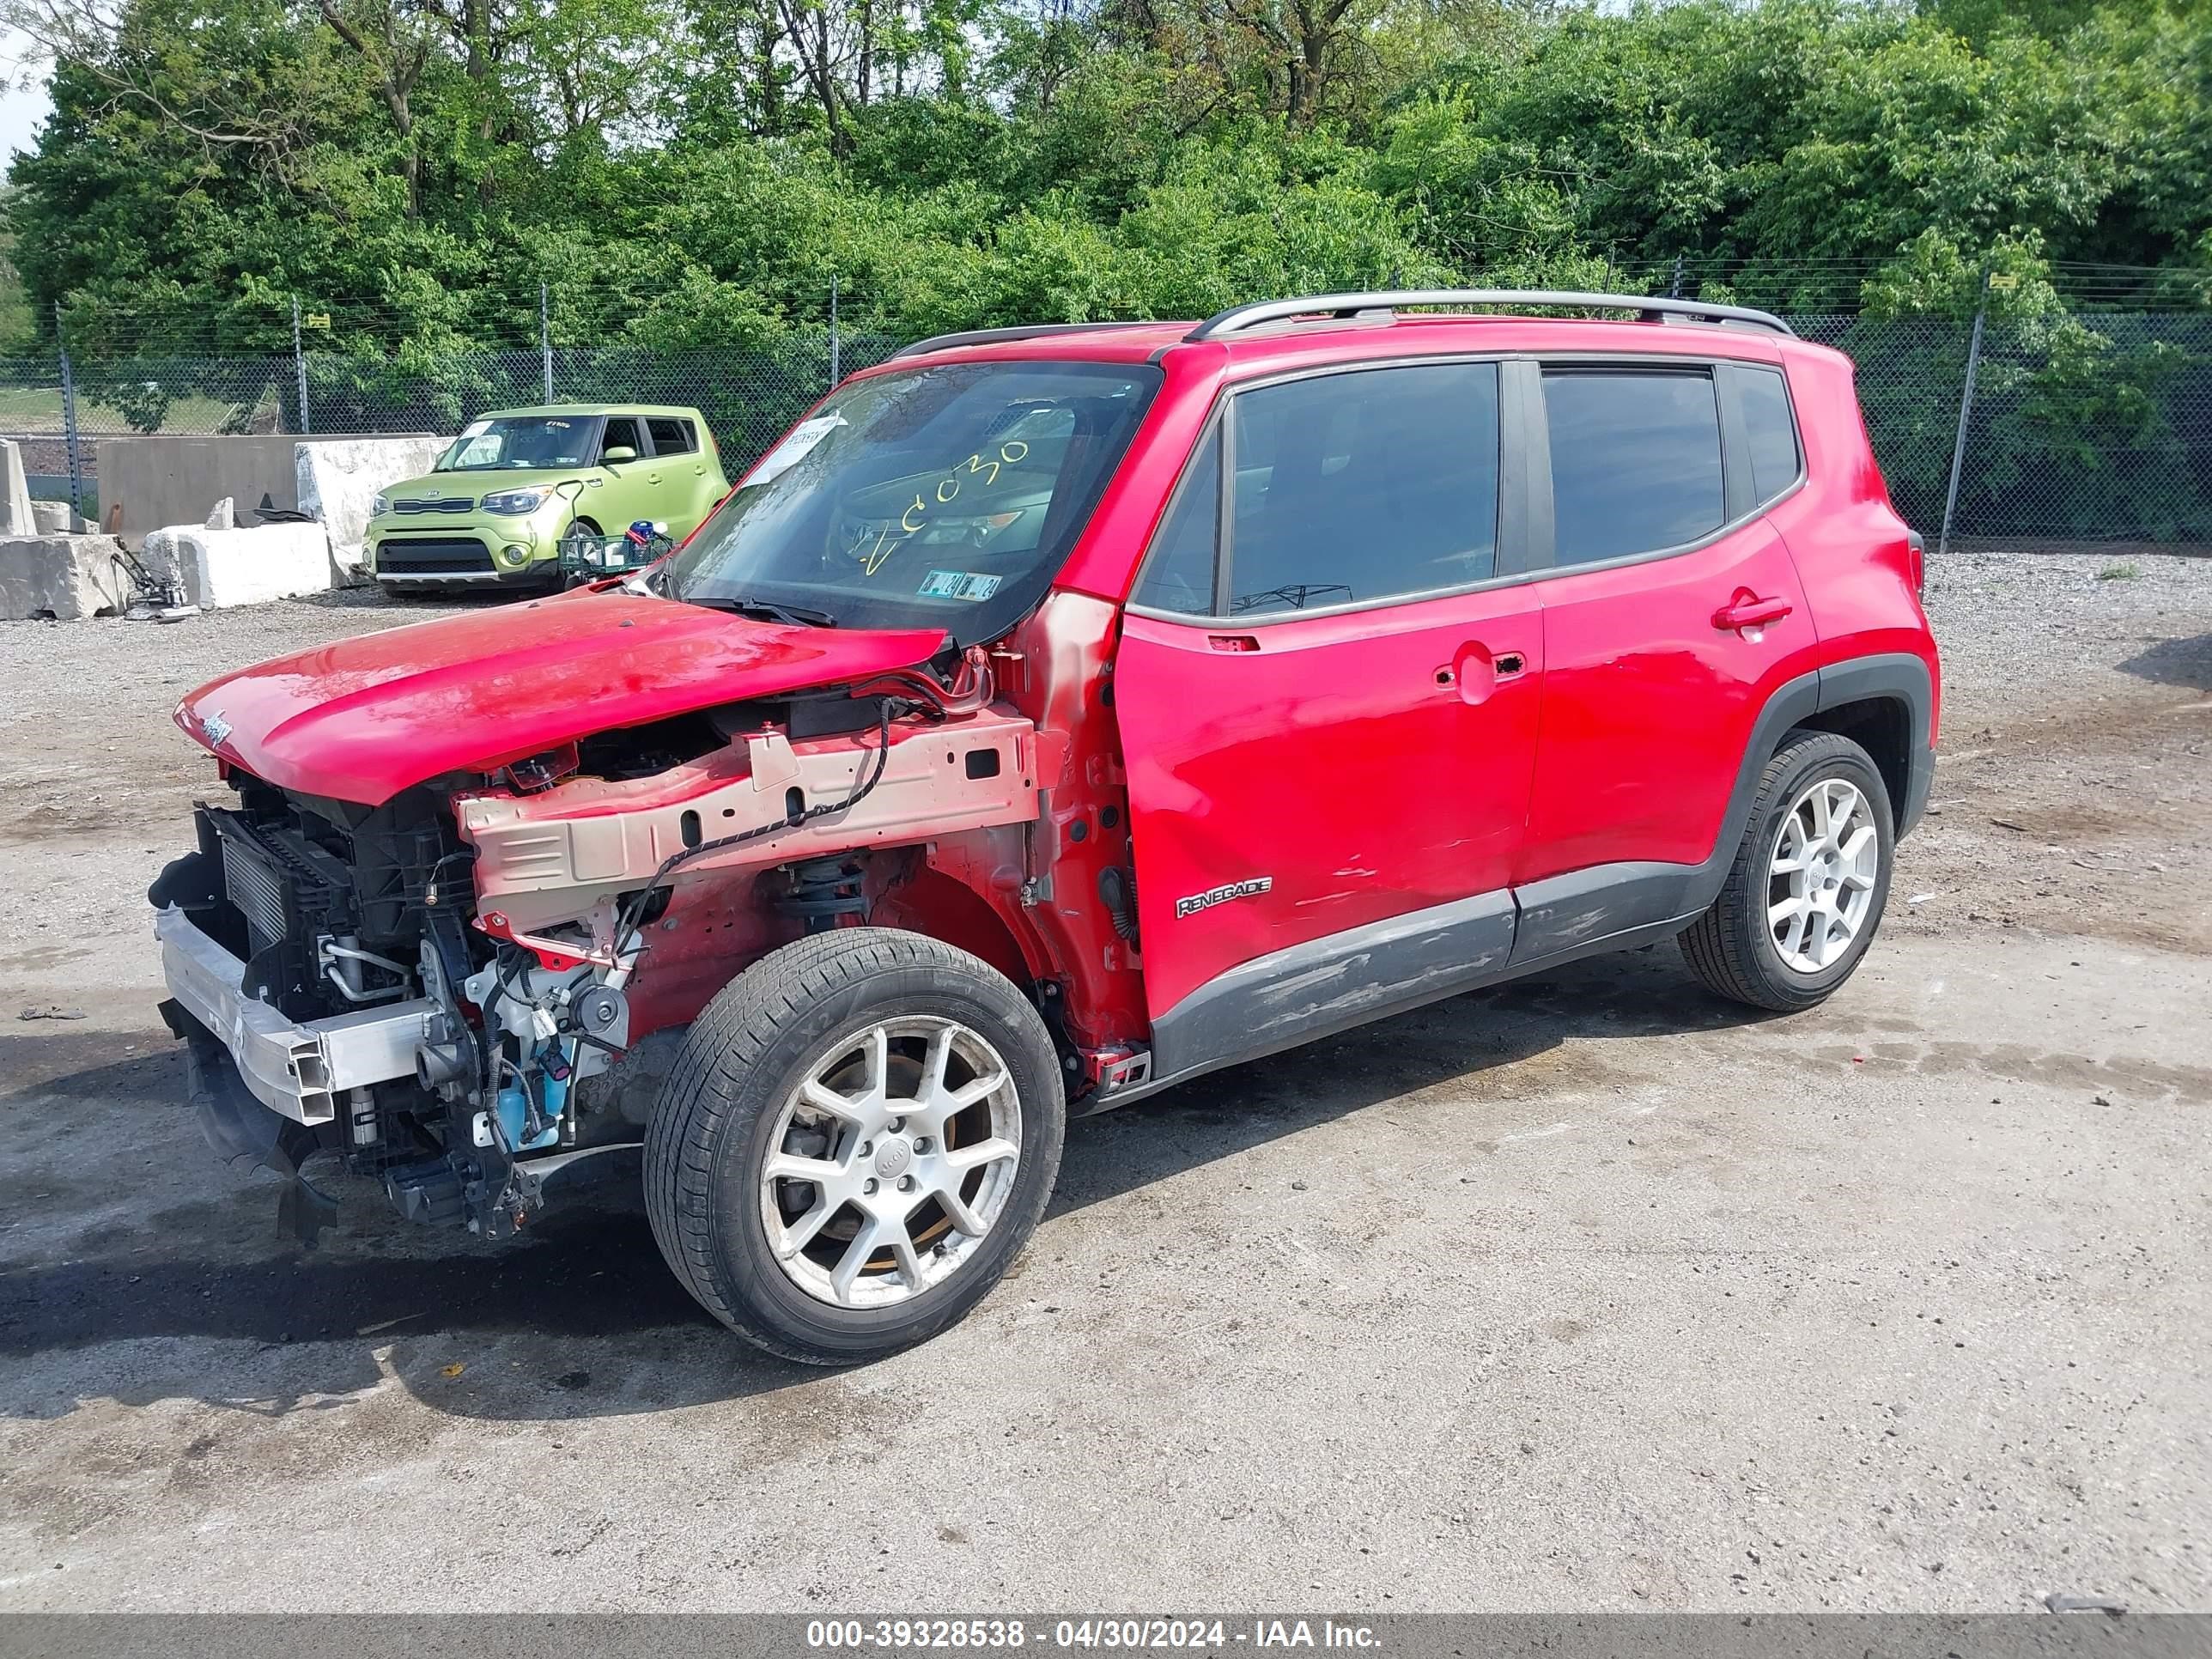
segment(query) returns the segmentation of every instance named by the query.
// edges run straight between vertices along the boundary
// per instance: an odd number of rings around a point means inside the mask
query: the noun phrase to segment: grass
[[[62,395],[58,388],[0,386],[0,432],[13,435],[60,434],[65,430]],[[197,396],[181,396],[173,400],[165,414],[162,428],[164,434],[210,434],[217,432],[236,410],[234,404]],[[134,430],[118,410],[93,398],[80,396],[77,409],[80,429],[89,437],[131,434]]]
[[[2141,567],[2131,562],[2122,562],[2106,566],[2097,573],[2097,580],[2103,581],[2134,580],[2142,574]]]

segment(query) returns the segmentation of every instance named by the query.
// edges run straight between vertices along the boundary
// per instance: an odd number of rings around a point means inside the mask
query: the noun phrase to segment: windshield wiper
[[[791,625],[837,627],[836,617],[825,610],[735,596],[690,599],[690,602],[742,615]]]

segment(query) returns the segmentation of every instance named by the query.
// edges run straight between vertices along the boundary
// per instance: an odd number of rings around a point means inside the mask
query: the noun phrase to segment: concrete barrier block
[[[69,502],[34,499],[31,503],[34,534],[42,535],[64,535],[86,533],[87,528],[76,516]]]
[[[150,573],[178,588],[185,603],[211,608],[241,605],[328,590],[335,585],[330,548],[321,525],[311,523],[284,523],[218,531],[201,526],[170,526],[147,536],[143,556]]]
[[[297,494],[301,509],[317,519],[328,532],[332,558],[342,580],[367,580],[363,568],[365,532],[374,496],[387,486],[428,472],[452,442],[448,438],[412,435],[304,440],[296,445]]]
[[[9,620],[40,619],[76,620],[121,612],[131,598],[130,576],[119,559],[122,549],[118,538],[100,535],[56,535],[0,538],[0,616]]]
[[[0,536],[32,537],[40,534],[19,444],[14,441],[0,440]]]

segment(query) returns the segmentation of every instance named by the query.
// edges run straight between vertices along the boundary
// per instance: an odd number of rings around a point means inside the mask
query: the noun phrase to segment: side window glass
[[[1324,375],[1238,394],[1234,399],[1236,477],[1231,551],[1232,612],[1256,616],[1407,596],[1467,586],[1495,574],[1499,444],[1497,366],[1444,363]]]
[[[636,420],[630,416],[611,416],[606,421],[601,442],[601,456],[603,460],[608,452],[619,447],[627,447],[638,455],[644,455],[645,450]]]
[[[647,422],[655,453],[663,457],[690,453],[697,447],[690,432],[690,422],[673,417],[649,417]]]
[[[1713,380],[1705,373],[1580,369],[1547,371],[1543,379],[1553,479],[1556,565],[1571,566],[1664,550],[1698,540],[1722,526],[1724,509],[1720,425]]]
[[[1761,505],[1770,502],[1794,483],[1801,470],[1801,453],[1784,374],[1768,368],[1738,366],[1734,369],[1748,441],[1749,457],[1756,497]]]
[[[1217,426],[1209,434],[1188,465],[1176,496],[1155,536],[1133,601],[1146,607],[1179,614],[1206,615],[1212,611],[1216,546],[1218,522],[1220,447]]]

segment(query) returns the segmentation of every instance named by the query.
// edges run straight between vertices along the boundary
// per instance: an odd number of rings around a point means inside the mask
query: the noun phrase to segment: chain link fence
[[[2081,311],[2014,319],[1993,312],[1981,319],[1810,313],[1789,317],[1800,334],[1850,355],[1873,445],[1900,514],[1930,538],[2212,545],[2212,313]],[[558,400],[663,402],[701,408],[734,478],[842,374],[884,361],[902,341],[830,325],[795,325],[763,347],[659,351],[633,344],[370,354],[312,349],[277,356],[137,355],[76,361],[66,354],[0,359],[0,435],[21,441],[35,494],[75,500],[95,516],[97,440],[140,434],[453,432],[486,410]]]

